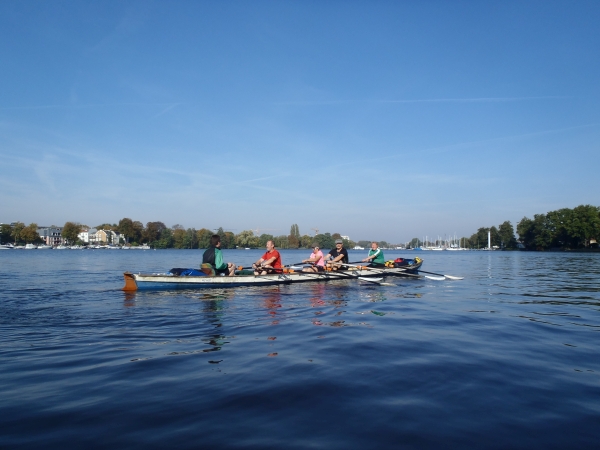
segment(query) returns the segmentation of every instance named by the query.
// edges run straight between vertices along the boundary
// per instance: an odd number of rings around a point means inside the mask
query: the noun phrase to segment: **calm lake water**
[[[386,258],[421,256],[424,270],[466,277],[463,281],[391,280],[396,286],[380,286],[351,281],[273,287],[196,291],[122,293],[122,271],[163,272],[173,267],[198,267],[201,250],[128,251],[92,250],[40,251],[10,250],[0,252],[0,448],[337,448],[580,448],[600,447],[600,255],[552,253],[483,252],[386,252]],[[224,251],[226,260],[248,266],[262,251]],[[307,258],[309,251],[281,251],[285,264]],[[367,252],[351,252],[351,260],[359,260]]]

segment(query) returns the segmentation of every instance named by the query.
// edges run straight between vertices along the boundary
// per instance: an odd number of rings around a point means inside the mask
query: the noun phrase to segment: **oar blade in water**
[[[445,279],[446,278],[442,276],[440,277],[435,276],[423,275],[424,278],[437,281],[444,281]]]

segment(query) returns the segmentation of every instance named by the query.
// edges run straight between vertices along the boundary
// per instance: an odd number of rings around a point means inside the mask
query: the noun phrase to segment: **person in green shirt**
[[[222,253],[220,249],[221,243],[220,236],[216,234],[210,238],[210,245],[203,255],[203,264],[210,264],[216,273],[216,275],[222,275],[234,276],[235,266],[233,263],[226,263],[224,262]]]
[[[372,242],[371,246],[371,250],[369,250],[368,256],[361,261],[366,262],[371,262],[371,266],[380,266],[385,267],[385,259],[382,250],[378,246],[378,242]]]

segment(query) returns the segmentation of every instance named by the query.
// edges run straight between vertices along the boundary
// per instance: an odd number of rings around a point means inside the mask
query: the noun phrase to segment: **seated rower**
[[[338,238],[335,242],[336,248],[330,250],[330,251],[324,258],[327,263],[327,267],[334,271],[342,270],[346,270],[347,266],[343,265],[349,262],[347,250],[343,246],[343,240]]]
[[[264,275],[272,273],[281,273],[282,269],[281,258],[279,252],[275,248],[273,241],[269,240],[266,244],[266,253],[258,260],[251,265],[253,266],[255,275]]]
[[[203,254],[203,258],[202,263],[211,265],[217,275],[223,274],[229,276],[234,276],[235,266],[232,262],[224,263],[222,252],[220,249],[221,243],[220,235],[216,234],[210,237],[210,246]]]
[[[320,272],[324,271],[325,267],[324,259],[323,254],[320,249],[318,243],[312,243],[313,252],[309,258],[302,261],[302,263],[309,263],[312,265],[309,267],[302,268],[302,272]]]
[[[371,250],[369,250],[368,256],[361,261],[366,262],[371,262],[371,266],[376,267],[385,267],[385,259],[382,250],[378,246],[378,242],[371,242]]]

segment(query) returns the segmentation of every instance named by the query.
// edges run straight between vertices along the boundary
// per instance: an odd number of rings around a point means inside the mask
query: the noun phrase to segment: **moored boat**
[[[420,257],[413,260],[406,260],[407,264],[399,267],[376,267],[349,265],[347,270],[341,271],[307,272],[296,271],[292,269],[284,269],[283,273],[253,276],[250,271],[244,271],[233,277],[222,276],[192,275],[176,275],[172,273],[154,274],[148,274],[124,272],[125,285],[123,290],[128,291],[168,289],[193,289],[216,288],[226,288],[244,286],[263,286],[312,282],[324,282],[338,280],[379,278],[389,276],[411,278],[420,278],[418,271],[422,264]]]
[[[33,244],[29,243],[31,244],[26,244],[25,249],[29,249],[27,250],[33,249],[37,249],[37,246]]]

